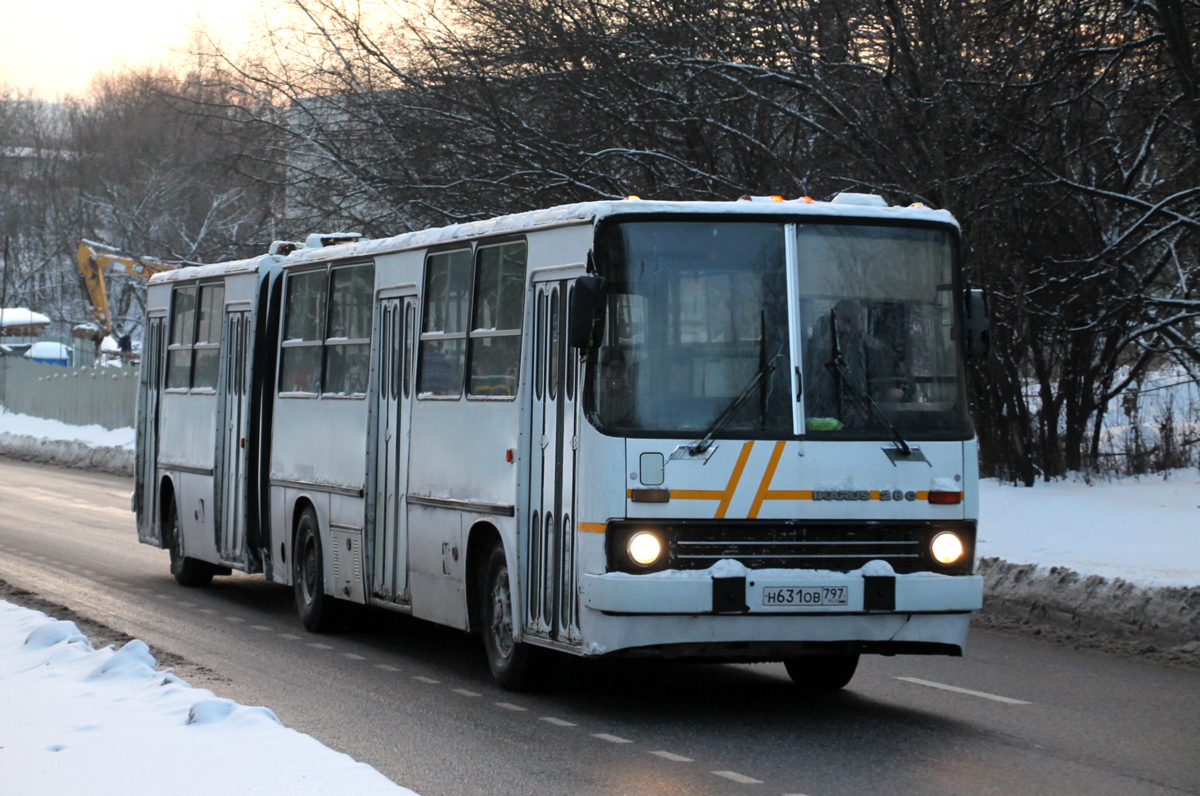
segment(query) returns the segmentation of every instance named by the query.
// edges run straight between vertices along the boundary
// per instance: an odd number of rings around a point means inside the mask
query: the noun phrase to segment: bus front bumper
[[[731,570],[674,571],[637,576],[620,573],[584,574],[581,580],[583,654],[592,655],[657,650],[653,654],[770,660],[829,648],[882,653],[963,654],[971,612],[982,607],[983,579],[978,575],[950,576],[933,573],[887,574],[889,568],[845,573],[805,570],[749,570],[739,566]]]
[[[609,614],[818,614],[968,612],[982,607],[983,579],[980,575],[952,576],[930,573],[869,575],[860,570],[848,573],[806,570],[741,570],[725,577],[711,571],[671,571],[646,575],[610,573],[604,575],[584,574],[582,580],[583,606]]]

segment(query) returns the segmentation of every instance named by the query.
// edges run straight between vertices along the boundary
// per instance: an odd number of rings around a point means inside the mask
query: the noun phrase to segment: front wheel
[[[204,587],[211,583],[216,569],[210,564],[184,555],[182,534],[177,508],[173,500],[169,503],[166,533],[170,558],[170,571],[178,583],[185,587]]]
[[[856,653],[841,655],[815,655],[792,658],[784,661],[785,668],[795,684],[803,690],[815,692],[830,692],[844,688],[854,676],[860,656]]]
[[[552,677],[554,660],[551,652],[515,640],[512,592],[508,569],[503,548],[497,544],[489,553],[485,566],[479,615],[482,623],[482,634],[487,659],[494,679],[502,688],[512,691],[531,691],[545,686]]]
[[[302,623],[308,631],[318,633],[328,631],[332,624],[334,608],[333,599],[324,594],[324,579],[323,558],[317,517],[312,507],[305,507],[298,522],[295,546],[293,552],[293,579],[295,604]]]

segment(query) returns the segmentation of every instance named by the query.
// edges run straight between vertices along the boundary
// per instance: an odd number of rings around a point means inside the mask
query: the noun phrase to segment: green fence
[[[138,368],[134,367],[71,368],[33,362],[13,357],[0,357],[0,404],[10,412],[57,420],[74,425],[98,425],[111,429],[133,426],[135,418]]]

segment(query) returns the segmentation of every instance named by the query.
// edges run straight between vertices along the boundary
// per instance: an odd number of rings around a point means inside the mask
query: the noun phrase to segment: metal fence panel
[[[13,357],[0,357],[0,403],[10,412],[57,420],[74,425],[99,425],[110,430],[133,426],[135,421],[138,369],[134,367],[71,368],[27,361]]]

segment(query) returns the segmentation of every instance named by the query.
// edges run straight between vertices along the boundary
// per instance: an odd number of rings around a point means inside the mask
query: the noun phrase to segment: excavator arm
[[[174,269],[179,265],[148,257],[137,257],[125,254],[113,247],[93,241],[82,240],[77,251],[77,262],[85,291],[91,304],[97,329],[93,332],[80,333],[77,327],[76,337],[91,337],[97,344],[114,331],[107,295],[104,274],[106,270],[149,279],[153,274]]]

